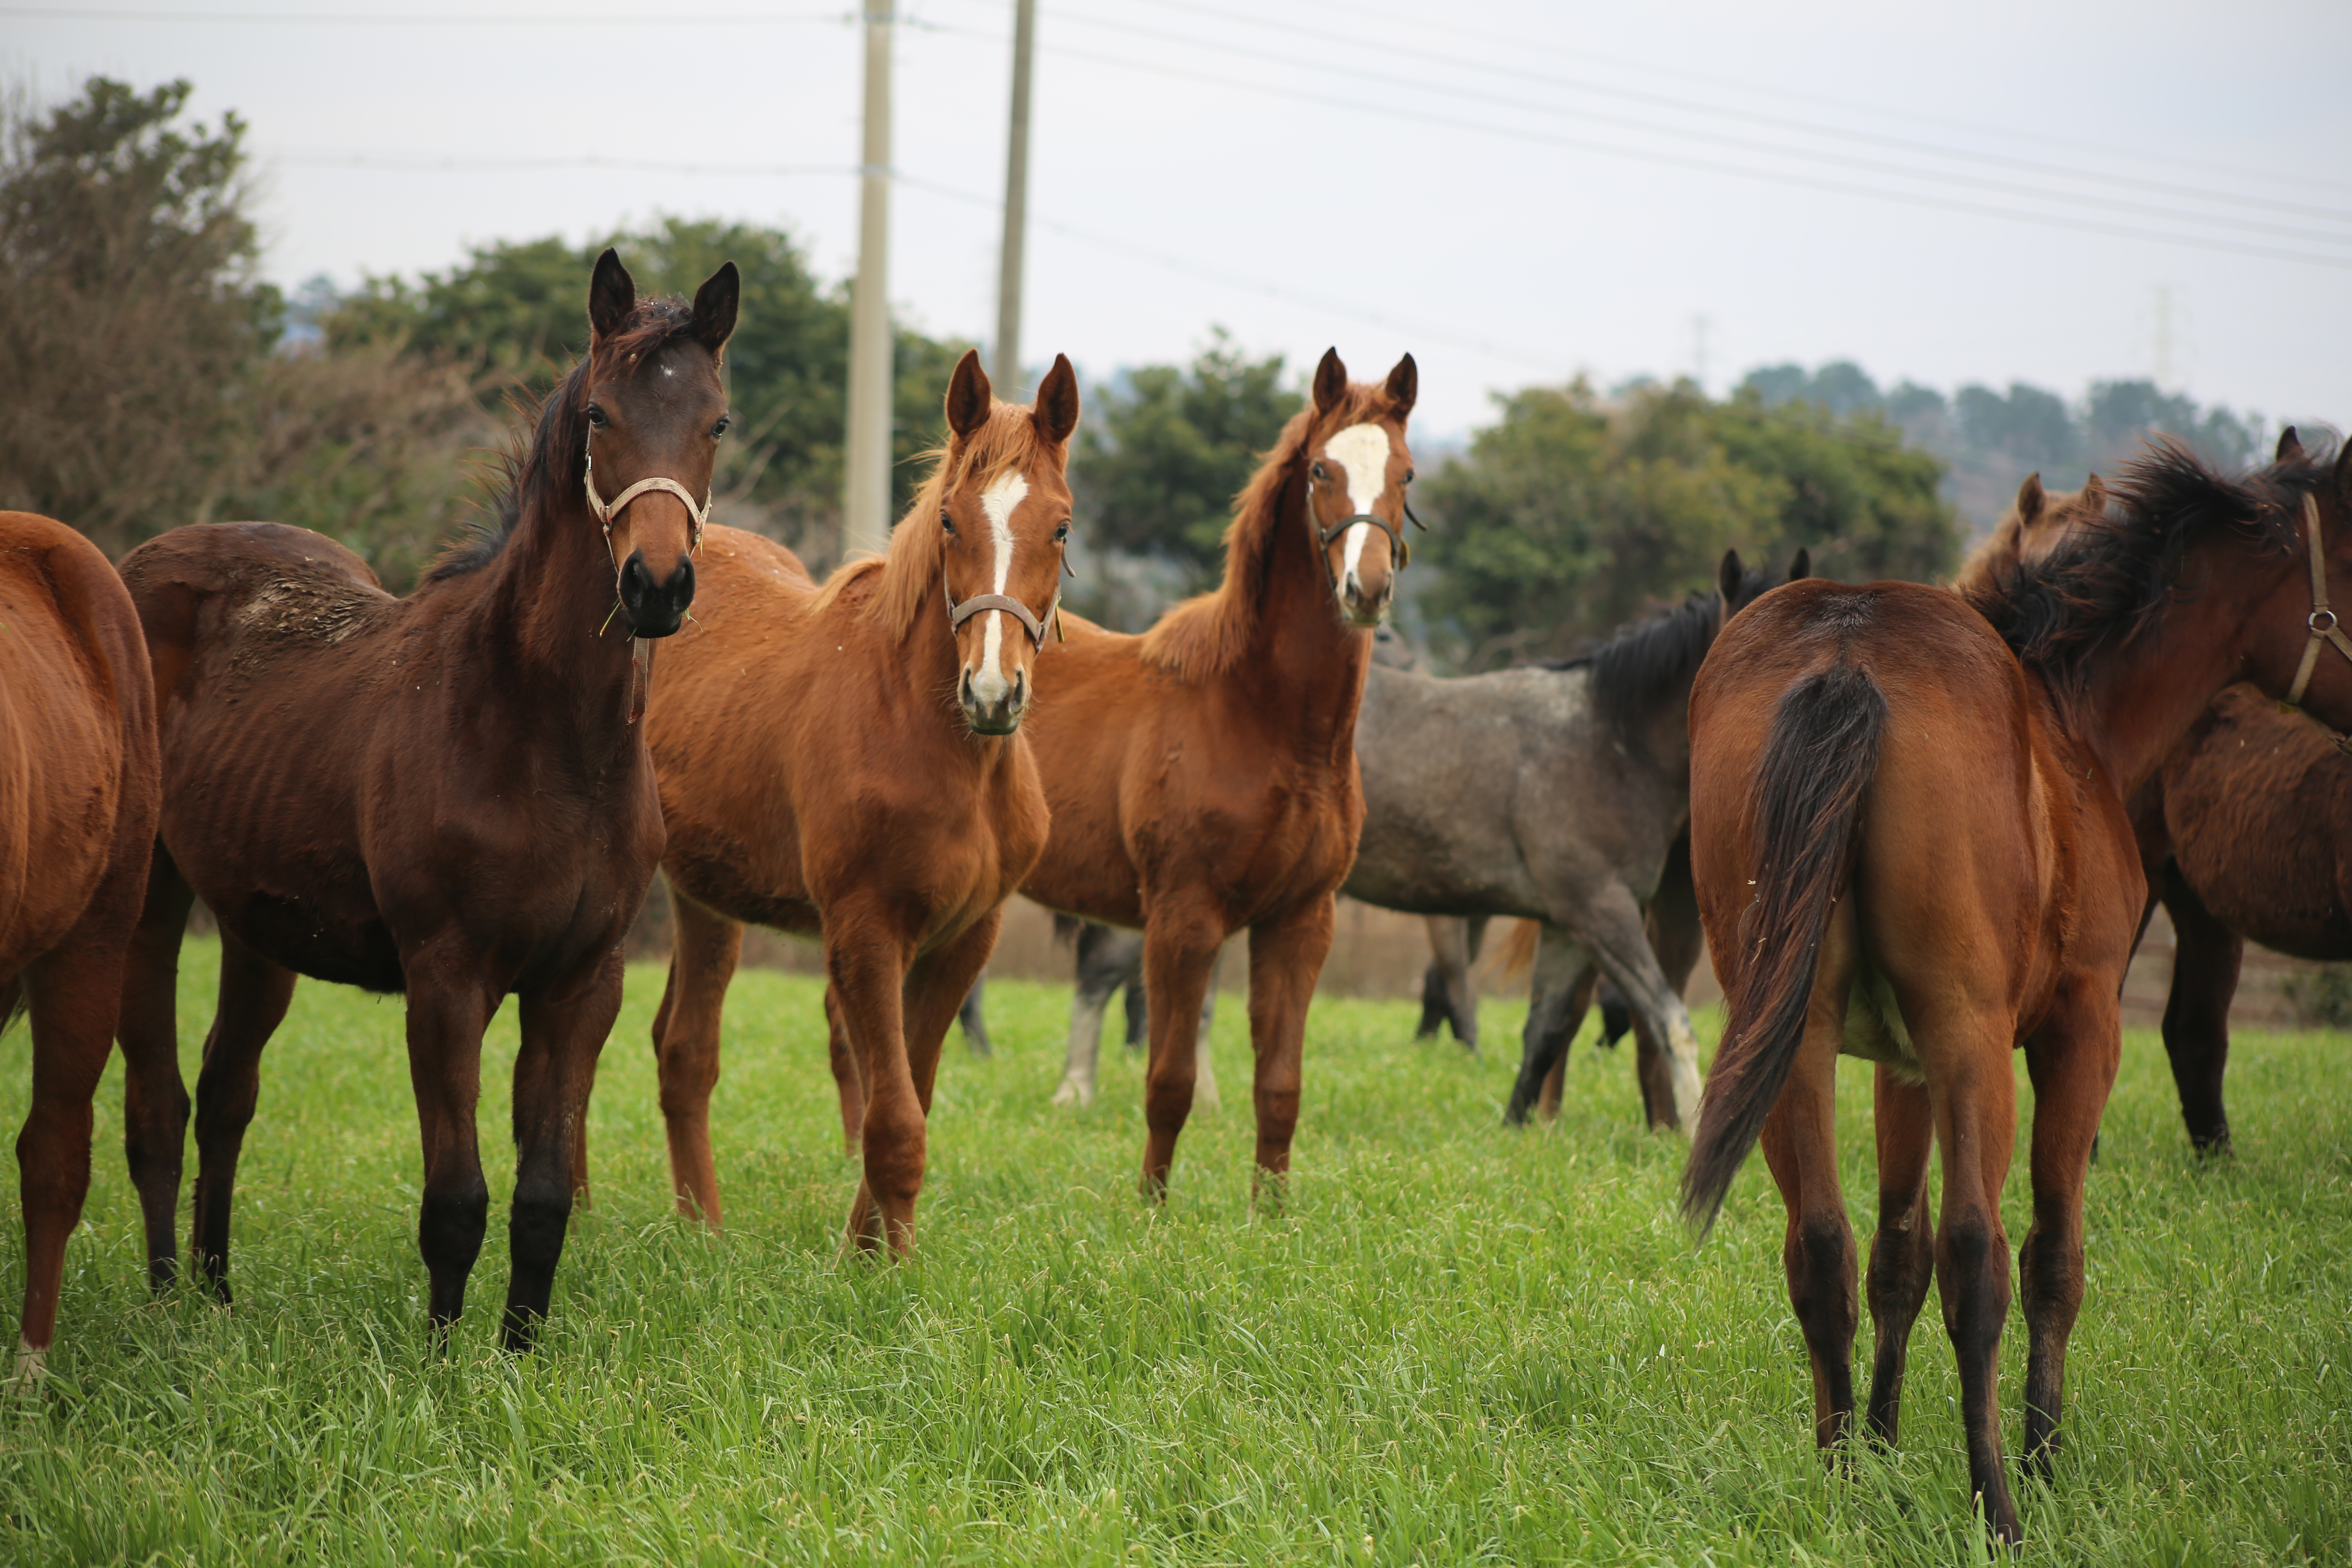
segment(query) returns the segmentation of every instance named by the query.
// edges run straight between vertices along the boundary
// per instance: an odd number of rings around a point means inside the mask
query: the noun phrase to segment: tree
[[[1948,566],[1955,542],[1950,512],[1937,497],[1941,464],[1911,449],[1874,413],[1840,418],[1811,404],[1768,405],[1753,392],[1717,404],[1690,382],[1638,385],[1606,400],[1581,380],[1565,388],[1533,388],[1498,398],[1501,419],[1475,437],[1469,454],[1430,475],[1422,487],[1433,532],[1428,557],[1442,572],[1420,603],[1456,664],[1472,669],[1561,653],[1709,580],[1724,549],[1737,547],[1759,564],[1777,563],[1805,544],[1828,574],[1841,576],[1929,575]]]
[[[160,528],[204,517],[242,464],[253,387],[278,331],[280,300],[257,275],[258,244],[242,174],[244,122],[229,113],[215,127],[178,124],[191,87],[180,80],[142,92],[99,76],[76,98],[40,116],[12,105],[0,150],[0,283],[9,300],[0,335],[0,504],[47,512],[77,526],[115,553]]]
[[[1302,394],[1286,381],[1282,355],[1254,359],[1236,349],[1223,329],[1213,329],[1210,342],[1188,366],[1156,365],[1132,370],[1106,389],[1093,394],[1072,455],[1071,480],[1086,536],[1096,549],[1142,557],[1173,567],[1181,591],[1193,591],[1214,582],[1222,570],[1223,535],[1235,499],[1289,418],[1304,405]]]

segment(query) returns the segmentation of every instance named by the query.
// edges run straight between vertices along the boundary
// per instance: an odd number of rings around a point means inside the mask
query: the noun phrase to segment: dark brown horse
[[[0,510],[0,1028],[28,1009],[33,1048],[32,1102],[17,1143],[27,1271],[16,1363],[19,1388],[37,1383],[54,1334],[67,1240],[78,1221],[89,1183],[93,1097],[115,1035],[125,947],[138,916],[159,804],[153,691],[136,611],[110,562],[80,534],[44,516]]]
[[[718,1075],[721,1008],[748,921],[823,936],[845,1139],[862,1144],[866,1173],[849,1214],[849,1243],[908,1252],[926,1154],[926,1122],[942,1037],[995,943],[1003,903],[1034,864],[1047,837],[1046,805],[1021,721],[1040,696],[1037,668],[1055,618],[1071,506],[1063,467],[1079,408],[1076,374],[1058,356],[1030,407],[994,403],[975,353],[965,354],[947,392],[948,445],[881,558],[847,564],[821,590],[787,550],[753,535],[716,529],[706,552],[696,626],[667,650],[647,725],[670,837],[665,864],[676,913],[676,947],[654,1035],[678,1207],[715,1226],[720,1216],[708,1107]]]
[[[694,593],[692,560],[726,409],[719,361],[737,313],[738,277],[730,262],[703,286],[695,301],[637,301],[630,276],[608,249],[590,286],[591,350],[547,401],[500,501],[497,531],[443,562],[407,599],[389,597],[360,559],[318,533],[266,523],[182,527],[133,552],[122,567],[146,628],[159,694],[165,804],[146,908],[126,976],[121,1034],[130,1072],[131,1153],[156,1284],[173,1274],[172,1227],[187,1105],[173,1050],[174,969],[191,898],[203,897],[223,929],[219,1002],[198,1083],[194,1251],[225,1300],[235,1163],[257,1097],[258,1058],[302,975],[404,994],[425,1172],[419,1245],[431,1276],[430,1321],[443,1330],[459,1316],[488,1211],[474,1124],[483,1030],[506,994],[521,998],[513,1100],[518,1161],[503,1341],[522,1349],[546,1309],[573,1197],[575,1127],[623,990],[620,942],[640,906],[665,842],[632,640],[677,631]]]
[[[1174,608],[1143,637],[1118,636],[1068,616],[1068,643],[1055,652],[1054,691],[1027,722],[1052,811],[1051,839],[1022,890],[1053,909],[1144,931],[1150,1033],[1142,1191],[1163,1195],[1177,1139],[1193,1101],[1197,1020],[1221,943],[1248,928],[1258,1173],[1277,1179],[1287,1171],[1297,1114],[1306,1013],[1334,931],[1334,895],[1353,858],[1363,813],[1352,737],[1375,626],[1386,612],[1403,560],[1404,490],[1412,475],[1404,426],[1415,399],[1417,369],[1408,354],[1380,386],[1350,384],[1335,350],[1318,365],[1309,406],[1293,418],[1237,501],[1222,587]]]
[[[2036,1093],[2031,1147],[2034,1220],[2019,1254],[2029,1335],[2024,1463],[2046,1477],[2056,1448],[2067,1341],[2084,1293],[2082,1193],[2090,1151],[2120,1052],[2118,995],[2144,898],[2126,804],[2221,690],[2242,677],[2274,695],[2294,687],[2314,595],[2310,560],[2338,603],[2352,590],[2352,465],[2289,460],[2234,482],[2168,446],[2133,465],[2115,490],[2120,513],[2089,521],[2048,561],[2005,569],[1969,597],[1911,584],[1795,584],[1766,596],[1727,627],[1693,692],[1692,856],[1704,922],[1730,1010],[1685,1180],[1685,1212],[1708,1223],[1759,1133],[1787,1207],[1785,1273],[1814,1372],[1816,1438],[1826,1447],[1846,1436],[1854,1405],[1848,1358],[1857,1324],[1855,1250],[1837,1173],[1832,1101],[1840,1051],[1875,1060],[1880,1224],[1869,1265],[1868,1300],[1878,1334],[1868,1425],[1880,1440],[1895,1439],[1908,1333],[1933,1272],[1959,1365],[1971,1488],[1999,1537],[2020,1533],[2000,1447],[1996,1367],[2011,1285],[1999,1201],[2017,1129],[2011,1049],[2021,1046]],[[2352,662],[2328,657],[2300,697],[2330,721],[2352,720]],[[1941,1215],[1927,1213],[1927,1156],[1942,1149]]]

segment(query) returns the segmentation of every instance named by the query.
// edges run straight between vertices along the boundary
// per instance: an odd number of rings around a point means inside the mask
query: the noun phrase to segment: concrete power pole
[[[884,549],[890,526],[893,344],[887,300],[887,262],[891,146],[890,100],[893,0],[866,0],[865,101],[859,263],[854,295],[847,395],[848,414],[842,558],[856,552]]]
[[[992,354],[993,381],[999,396],[1016,400],[1022,390],[1020,348],[1031,90],[1035,0],[1016,0],[1013,63],[1003,219],[997,330]]]

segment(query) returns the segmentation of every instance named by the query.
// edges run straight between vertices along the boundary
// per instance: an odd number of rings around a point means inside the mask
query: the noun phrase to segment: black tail
[[[1703,1234],[1713,1223],[1734,1175],[1760,1133],[1801,1042],[1822,942],[1834,900],[1851,874],[1864,795],[1875,772],[1887,718],[1885,697],[1866,671],[1843,666],[1801,679],[1779,702],[1752,797],[1756,895],[1741,922],[1743,962],[1730,1004],[1725,1035],[1709,1076],[1683,1185],[1682,1212]]]

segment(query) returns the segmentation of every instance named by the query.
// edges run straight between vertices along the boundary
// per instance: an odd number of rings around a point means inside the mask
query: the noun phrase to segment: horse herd
[[[1128,637],[1061,612],[1076,377],[1058,357],[1028,406],[1001,404],[971,354],[946,390],[947,442],[884,553],[816,581],[780,545],[707,521],[740,280],[730,263],[687,300],[645,299],[610,250],[589,283],[590,344],[510,458],[494,523],[395,599],[357,556],[316,533],[261,522],[175,528],[112,563],[60,523],[0,513],[0,1013],[31,1012],[34,1089],[18,1149],[27,1254],[18,1384],[34,1388],[54,1334],[65,1244],[88,1191],[94,1089],[115,1039],[126,1058],[126,1147],[156,1289],[170,1285],[189,1099],[178,1069],[173,1011],[181,934],[199,897],[222,929],[219,999],[197,1083],[191,1252],[224,1300],[236,1162],[267,1045],[301,974],[403,994],[425,1176],[419,1231],[436,1330],[457,1320],[488,1218],[476,1125],[483,1030],[505,995],[520,998],[506,1346],[530,1347],[587,1170],[584,1110],[623,987],[622,940],[661,867],[677,931],[653,1037],[678,1206],[714,1226],[721,1213],[709,1117],[724,998],[748,922],[819,936],[844,1132],[863,1156],[845,1246],[909,1251],[938,1057],[1016,889],[1064,914],[1140,931],[1150,1039],[1142,1192],[1161,1196],[1196,1089],[1197,1027],[1225,939],[1247,931],[1258,1199],[1279,1203],[1297,1118],[1306,1016],[1342,890],[1398,910],[1533,921],[1535,994],[1511,1115],[1525,1117],[1604,977],[1631,1013],[1652,1125],[1695,1128],[1684,1206],[1704,1226],[1759,1139],[1788,1208],[1788,1284],[1814,1370],[1816,1437],[1829,1447],[1853,1426],[1858,1263],[1837,1174],[1830,1101],[1840,1052],[1875,1060],[1881,1197],[1866,1296],[1878,1331],[1867,1430],[1894,1439],[1907,1338],[1933,1271],[1960,1367],[1972,1491],[1996,1535],[2016,1539],[1993,1375],[2011,1287],[1998,1200],[2015,1134],[2011,1048],[2033,1077],[2032,1223],[2019,1257],[2029,1334],[2024,1464],[2046,1474],[2055,1447],[2066,1340],[2083,1295],[2082,1185],[2119,1049],[2118,989],[2155,888],[2190,944],[2345,923],[2335,872],[2337,748],[2271,701],[2352,722],[2352,647],[2326,605],[2352,587],[2352,464],[2283,441],[2274,463],[2235,479],[2160,445],[2108,487],[2050,503],[2038,487],[1956,589],[1811,579],[1802,552],[1780,582],[1727,559],[1716,588],[1566,665],[1448,680],[1374,662],[1373,637],[1406,563],[1414,361],[1354,384],[1334,351],[1235,506],[1223,584]],[[2219,1099],[2221,1010],[2177,996],[2166,1036],[2200,1146],[2227,1141]],[[1729,1018],[1706,1092],[1681,999],[1704,926]],[[2213,821],[2260,751],[2282,829],[2241,851]],[[1082,998],[1062,1099],[1091,1097],[1105,986]],[[1939,1150],[1942,1209],[1928,1214],[1927,1165]]]

